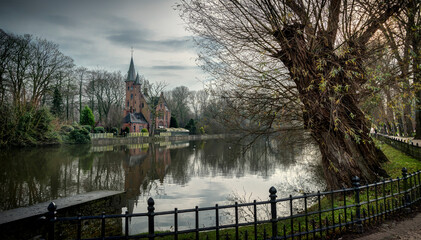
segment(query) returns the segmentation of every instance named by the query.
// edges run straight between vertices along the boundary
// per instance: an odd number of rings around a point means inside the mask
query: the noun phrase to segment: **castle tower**
[[[147,108],[145,99],[141,91],[141,84],[139,75],[136,73],[134,65],[133,56],[132,54],[131,58],[127,78],[125,81],[125,90],[126,94],[123,113],[124,113],[123,125],[123,129],[128,128],[130,132],[140,132],[143,127],[149,129],[149,122],[142,112],[145,112],[143,108]]]

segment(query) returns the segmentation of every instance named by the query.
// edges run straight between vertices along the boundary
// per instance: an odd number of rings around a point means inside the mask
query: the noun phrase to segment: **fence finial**
[[[403,167],[401,171],[402,171],[402,174],[404,178],[407,176],[407,168],[405,167]]]
[[[352,185],[355,187],[359,187],[360,185],[360,178],[358,176],[354,176],[353,178],[352,176]]]
[[[148,212],[153,212],[155,210],[154,205],[155,203],[152,197],[150,197],[147,202],[148,206]]]
[[[57,208],[57,205],[53,202],[51,202],[48,206],[47,208],[50,213],[53,212],[55,212]]]
[[[278,196],[276,196],[277,191],[275,187],[273,185],[269,190],[270,196],[272,199],[272,195],[276,195],[274,197],[276,198]]]

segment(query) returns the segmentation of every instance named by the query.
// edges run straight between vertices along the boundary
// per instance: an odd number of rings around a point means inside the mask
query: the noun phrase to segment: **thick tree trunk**
[[[316,53],[306,50],[306,43],[304,37],[298,33],[304,26],[295,24],[287,27],[281,32],[275,32],[274,35],[280,42],[282,49],[277,56],[289,70],[291,78],[295,81],[306,115],[308,127],[319,146],[322,156],[322,161],[328,186],[333,189],[351,186],[351,177],[358,176],[365,183],[370,183],[380,179],[380,176],[387,177],[386,172],[381,168],[380,161],[388,161],[382,152],[377,150],[369,135],[368,124],[364,114],[359,108],[358,99],[358,86],[366,81],[362,67],[362,60],[357,57],[365,48],[352,47],[357,50],[347,56],[339,58],[329,46],[324,44],[324,40],[319,40]],[[357,63],[351,66],[345,63],[351,58],[356,59]],[[320,38],[324,39],[327,35],[320,34]],[[350,76],[349,72],[354,72],[354,76]],[[338,69],[338,63],[343,65]]]
[[[381,177],[387,177],[386,173],[381,167],[380,163],[388,160],[381,151],[377,149],[369,135],[369,129],[363,114],[359,109],[358,104],[354,101],[347,101],[346,106],[354,112],[355,118],[350,118],[347,112],[339,113],[338,117],[343,125],[354,126],[360,130],[353,136],[340,130],[334,130],[331,124],[329,124],[330,116],[322,114],[330,109],[321,109],[322,106],[317,107],[312,104],[312,117],[313,115],[311,133],[318,144],[322,155],[322,162],[327,182],[330,188],[337,189],[344,187],[350,187],[350,179],[354,176],[359,176],[364,183],[371,183],[377,180]]]
[[[421,31],[419,27],[418,29],[418,33],[413,35],[412,42],[413,52],[415,52],[417,56],[414,56],[413,61],[412,68],[413,66],[413,77],[414,85],[416,85],[415,99],[416,103],[415,105],[416,119],[416,134],[415,139],[421,139],[421,90],[420,86],[421,82],[421,49],[419,49],[419,46],[421,42]]]
[[[412,136],[413,131],[413,127],[411,119],[411,106],[409,102],[410,102],[410,99],[406,99],[405,98],[404,103],[408,103],[405,105],[404,112],[404,119],[403,117],[404,123],[404,127],[405,135],[408,136]]]
[[[387,117],[388,121],[389,135],[395,136],[397,132],[397,130],[393,116],[393,112],[392,108],[388,107],[387,110]],[[392,102],[391,99],[390,92],[391,91],[387,90],[385,92],[386,97],[387,105],[391,103]]]

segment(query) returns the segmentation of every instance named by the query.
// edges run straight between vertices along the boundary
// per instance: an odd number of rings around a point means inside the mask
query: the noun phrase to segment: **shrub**
[[[201,135],[205,134],[205,130],[203,126],[201,127],[200,128],[200,134],[203,134]]]
[[[92,130],[92,126],[88,125],[82,125],[84,126],[81,126],[89,132],[93,131]]]
[[[95,127],[94,130],[95,133],[105,133],[105,131],[104,127]]]
[[[111,132],[116,135],[118,134],[118,128],[114,127],[111,129]]]
[[[175,117],[171,116],[170,121],[170,128],[178,128],[179,126],[177,121]]]
[[[41,108],[37,110],[36,110],[33,116],[29,131],[28,132],[32,142],[32,138],[34,140],[36,144],[48,144],[57,143],[59,142],[59,138],[57,133],[53,130],[52,123],[53,117],[49,110],[45,108]]]
[[[53,122],[54,118],[47,108],[42,107],[42,108],[36,110],[29,106],[24,106],[21,110],[5,104],[0,107],[0,145],[12,145],[19,146],[49,144],[56,144],[60,142],[60,137],[55,131]]]
[[[188,129],[191,135],[196,134],[196,124],[194,120],[192,119],[191,118],[185,127],[187,129]]]
[[[82,126],[76,122],[73,122],[72,126],[73,128],[78,130],[82,129]]]
[[[73,129],[74,131],[74,127],[69,125],[63,125],[61,128],[61,132],[64,133],[70,133]]]
[[[72,143],[80,144],[84,144],[89,143],[91,139],[90,138],[89,133],[86,129],[82,128],[83,129],[75,129],[70,132],[69,137],[69,141]]]
[[[80,124],[83,125],[88,125],[93,126],[95,123],[95,119],[91,109],[87,106],[86,105],[81,114],[80,120]]]
[[[126,127],[124,131],[127,133],[131,132],[130,131],[128,127]]]
[[[142,128],[141,131],[143,133],[147,133],[148,131],[146,128]]]

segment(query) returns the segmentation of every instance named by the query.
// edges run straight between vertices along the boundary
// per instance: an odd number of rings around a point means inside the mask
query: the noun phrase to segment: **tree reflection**
[[[302,160],[304,155],[311,155],[311,145],[303,134],[296,134],[295,139],[289,139],[284,136],[276,138],[262,138],[249,147],[236,141],[213,140],[154,144],[136,144],[121,146],[98,146],[92,147],[88,145],[6,150],[0,153],[1,172],[0,183],[0,189],[4,194],[0,195],[0,207],[1,211],[48,201],[54,199],[97,190],[113,190],[126,191],[128,202],[128,209],[132,211],[140,196],[165,195],[165,184],[187,185],[194,177],[222,176],[236,178],[251,174],[267,178],[271,176],[279,167],[286,168]],[[309,164],[310,171],[317,171],[317,168]]]

